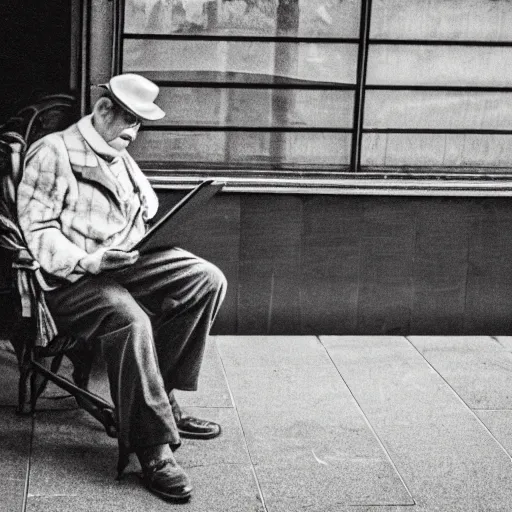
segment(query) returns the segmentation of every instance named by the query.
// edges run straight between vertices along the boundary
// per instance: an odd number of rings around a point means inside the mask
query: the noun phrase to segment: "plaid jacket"
[[[158,200],[148,181],[135,162],[125,150],[119,153],[127,169],[133,184],[135,193],[123,200],[120,185],[109,170],[107,161],[92,150],[80,130],[81,120],[62,132],[53,133],[39,140],[27,152],[22,180],[18,189],[17,205],[19,223],[25,237],[28,247],[45,272],[53,276],[74,282],[86,272],[77,263],[87,254],[105,247],[127,250],[142,237],[146,229],[146,220],[154,215],[158,207]]]

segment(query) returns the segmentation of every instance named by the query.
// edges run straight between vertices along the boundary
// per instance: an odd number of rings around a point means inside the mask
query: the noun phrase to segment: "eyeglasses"
[[[116,101],[113,99],[113,103],[115,114],[121,117],[124,124],[128,125],[130,128],[142,123],[142,119],[131,112],[127,110]]]
[[[142,123],[142,119],[140,118],[134,114],[124,109],[120,108],[120,112],[124,123],[131,127],[135,126]]]

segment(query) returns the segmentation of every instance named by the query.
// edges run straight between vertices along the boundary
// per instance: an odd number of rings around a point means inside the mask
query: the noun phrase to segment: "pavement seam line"
[[[512,460],[512,456],[498,439],[494,435],[490,430],[474,411],[457,392],[453,387],[447,380],[428,360],[414,344],[409,338],[409,336],[403,336],[413,348],[433,371],[439,376],[451,391],[457,398],[467,409],[471,414],[477,421],[487,432],[494,440],[507,456]]]
[[[26,510],[28,499],[28,493],[30,481],[30,477],[31,465],[33,449],[35,433],[35,414],[31,414],[31,429],[29,447],[29,451],[26,469],[25,483],[24,488],[23,495],[22,508],[22,512],[26,512]]]
[[[500,409],[494,408],[472,408],[473,411],[478,411],[495,412],[512,411],[512,408],[498,408]]]
[[[349,392],[363,417],[365,422],[377,441],[381,448],[385,452],[386,457],[398,476],[402,484],[413,502],[412,504],[384,505],[382,506],[413,506],[417,504],[408,487],[405,481],[391,457],[382,440],[375,430],[354,394],[332,358],[329,352],[323,343],[320,336],[317,337],[319,341],[333,365]]]
[[[215,348],[219,357],[223,374],[228,390],[234,410],[235,410],[239,425],[242,432],[244,443],[251,465],[251,469],[253,476],[255,482],[257,487],[259,498],[265,512],[268,512],[268,509],[266,505],[264,495],[257,474],[253,460],[248,446],[244,429],[242,424],[237,405],[234,398],[228,378],[221,352],[218,350],[217,343],[217,338],[215,335],[214,339],[215,343]]]

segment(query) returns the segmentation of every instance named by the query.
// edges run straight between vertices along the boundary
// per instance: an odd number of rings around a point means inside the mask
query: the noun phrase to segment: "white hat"
[[[159,94],[159,87],[151,81],[144,77],[133,73],[128,73],[112,77],[108,83],[99,86],[108,89],[114,99],[124,108],[135,115],[145,120],[157,120],[165,117],[165,112],[153,102]]]

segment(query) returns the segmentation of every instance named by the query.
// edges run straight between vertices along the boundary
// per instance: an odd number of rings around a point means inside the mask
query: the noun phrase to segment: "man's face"
[[[119,151],[125,149],[136,139],[142,120],[130,112],[121,108],[116,105],[108,122],[106,123],[105,130],[103,135],[106,141],[110,146]]]

